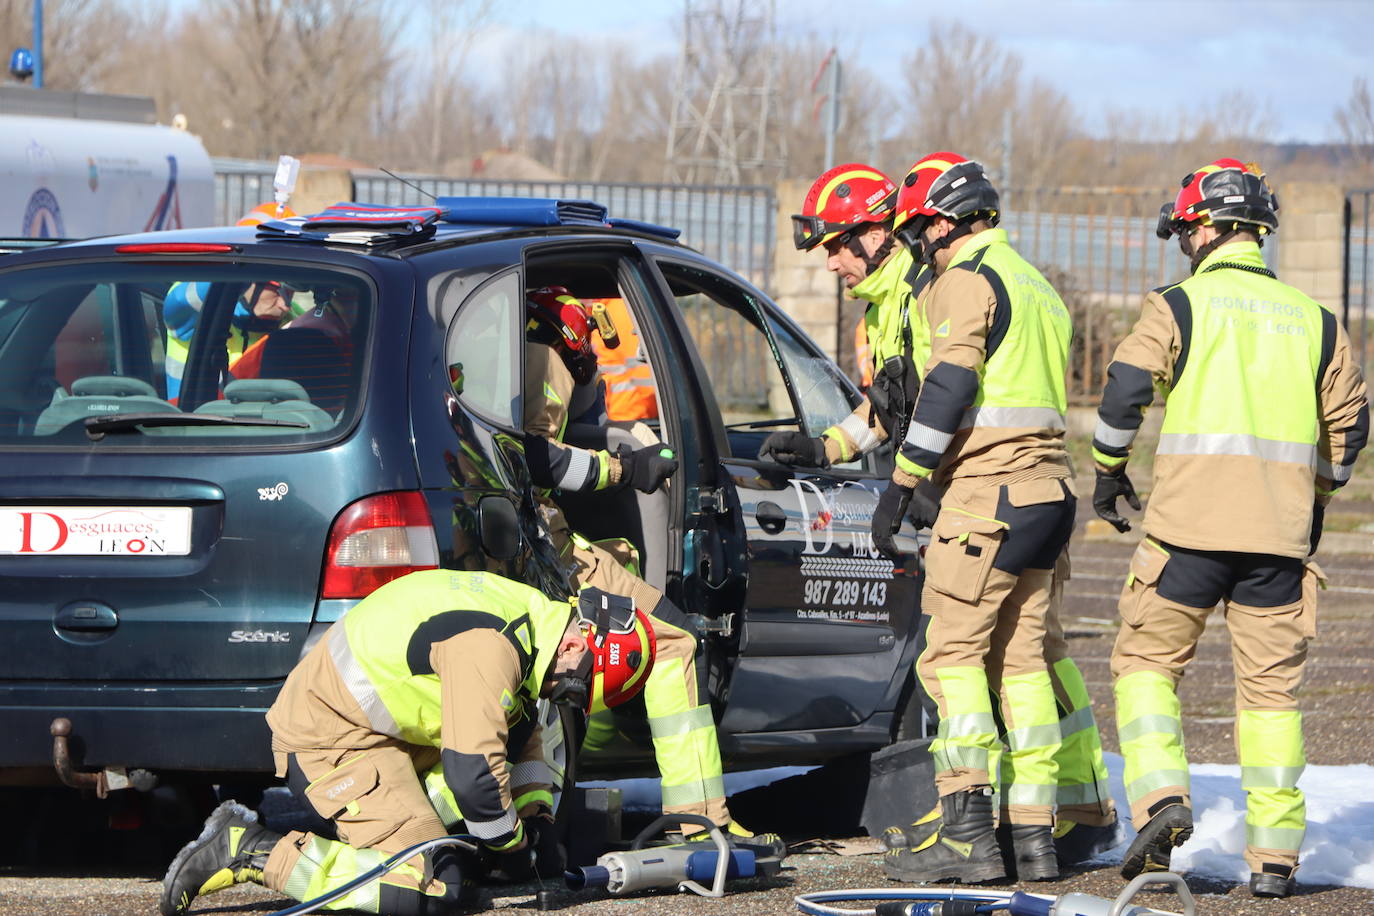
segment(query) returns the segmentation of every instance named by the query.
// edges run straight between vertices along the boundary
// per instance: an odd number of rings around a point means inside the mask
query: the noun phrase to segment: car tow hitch
[[[108,767],[96,772],[80,771],[73,768],[68,740],[72,733],[72,723],[65,717],[54,718],[50,726],[50,733],[53,738],[53,764],[60,781],[67,786],[80,789],[94,789],[98,798],[106,798],[109,792],[129,788],[147,792],[157,785],[157,775],[142,769],[127,770],[123,767]]]

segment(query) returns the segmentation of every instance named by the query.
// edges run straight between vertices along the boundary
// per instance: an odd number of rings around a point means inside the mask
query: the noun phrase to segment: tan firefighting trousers
[[[1071,523],[1071,504],[1059,479],[1031,479],[1002,484],[972,477],[953,480],[945,493],[927,550],[923,608],[931,616],[926,647],[916,666],[923,685],[940,710],[939,732],[931,747],[941,796],[980,786],[997,785],[998,756],[1004,773],[1002,807],[1010,823],[1053,825],[1057,786],[1056,756],[1061,746],[1058,709],[1045,657],[1046,621],[1050,611],[1054,564],[1068,537],[1066,530],[1058,544],[1048,546],[1044,567],[1005,571],[995,567],[1005,537],[1042,538],[1036,530],[1012,530],[1012,524],[998,518],[1000,498],[1006,496],[1012,508],[1067,505]],[[998,692],[1007,746],[1002,756],[998,724],[991,706],[991,690]]]
[[[1223,599],[1223,614],[1230,636],[1236,683],[1236,747],[1247,797],[1247,846],[1244,858],[1254,873],[1267,863],[1295,868],[1305,828],[1305,802],[1296,782],[1305,765],[1301,717],[1297,702],[1309,641],[1316,635],[1316,593],[1324,574],[1309,560],[1302,574],[1301,600],[1280,606],[1254,607]],[[1215,605],[1195,608],[1159,594],[1160,577],[1171,559],[1169,550],[1147,537],[1136,550],[1119,603],[1122,624],[1112,655],[1119,736],[1125,763],[1124,779],[1135,825],[1147,823],[1151,808],[1172,797],[1190,805],[1188,764],[1184,750],[1180,702],[1175,691]]]
[[[650,613],[656,642],[655,662],[644,687],[643,694],[661,780],[663,812],[702,815],[723,826],[731,820],[724,796],[723,774],[715,723],[710,705],[700,695],[695,660],[696,638],[683,626],[657,615],[675,607],[665,602],[663,594],[625,568],[631,556],[612,554],[613,547],[589,542],[570,531],[562,511],[546,502],[542,510],[558,555],[573,562],[577,587],[589,586],[633,598],[637,607]]]

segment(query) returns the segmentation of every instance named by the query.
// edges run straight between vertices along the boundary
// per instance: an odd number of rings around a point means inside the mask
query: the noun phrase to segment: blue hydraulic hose
[[[1011,892],[973,890],[868,888],[847,890],[823,891],[797,895],[794,899],[799,911],[810,916],[874,916],[874,908],[852,909],[828,906],[832,902],[864,901],[929,903],[928,913],[938,902],[965,901],[977,903],[976,913],[988,913],[1008,909],[1012,896]]]
[[[477,838],[470,835],[451,835],[416,844],[397,853],[367,872],[324,894],[270,914],[268,916],[294,916],[313,912],[325,905],[346,895],[357,888],[369,882],[380,878],[414,856],[437,847],[451,845],[477,852]]]

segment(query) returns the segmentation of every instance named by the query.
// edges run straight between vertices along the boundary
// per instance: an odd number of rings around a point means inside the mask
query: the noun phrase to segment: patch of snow
[[[1374,766],[1360,764],[1344,766],[1307,766],[1298,784],[1306,796],[1307,832],[1300,854],[1299,883],[1374,888]],[[1240,785],[1239,765],[1191,764],[1190,768],[1195,830],[1189,841],[1174,851],[1171,860],[1172,869],[1181,874],[1203,874],[1241,882],[1249,881],[1249,870],[1243,859],[1245,844],[1245,794]],[[1123,760],[1119,754],[1106,754],[1114,798],[1124,820],[1130,819],[1122,778]],[[1102,858],[1103,862],[1120,862],[1134,832],[1128,831],[1128,841]]]

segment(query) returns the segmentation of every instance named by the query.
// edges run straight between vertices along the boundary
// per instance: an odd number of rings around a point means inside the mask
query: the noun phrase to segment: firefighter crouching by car
[[[1065,376],[1071,329],[1067,308],[1042,276],[1012,249],[998,223],[998,195],[978,164],[953,153],[935,153],[916,162],[899,191],[893,228],[899,239],[931,266],[936,275],[922,299],[932,346],[921,390],[891,481],[873,515],[874,544],[889,555],[913,488],[932,475],[946,487],[927,551],[923,609],[932,617],[917,672],[939,709],[941,725],[932,749],[943,818],[937,829],[914,847],[890,851],[883,861],[888,877],[899,881],[999,881],[1011,865],[1023,881],[1058,877],[1053,832],[1061,736],[1056,698],[1045,657],[1046,620],[1050,613],[1054,567],[1072,531],[1075,502],[1064,444]],[[998,693],[1008,749],[1003,765],[1012,769],[1001,798],[1008,862],[1004,864],[995,830],[993,797],[1001,746],[989,690]]]
[[[1186,176],[1176,199],[1162,210],[1158,235],[1176,235],[1193,268],[1190,278],[1147,294],[1138,323],[1113,354],[1092,446],[1098,474],[1094,505],[1099,515],[1124,532],[1130,525],[1115,512],[1118,495],[1140,508],[1125,469],[1129,451],[1155,387],[1164,393],[1165,406],[1143,539],[1134,555],[1120,601],[1121,626],[1111,660],[1125,783],[1137,835],[1124,859],[1122,875],[1169,868],[1170,852],[1193,831],[1188,776],[1176,688],[1214,606],[1223,600],[1236,677],[1236,742],[1247,799],[1247,861],[1254,896],[1285,897],[1291,893],[1305,827],[1304,799],[1296,783],[1305,763],[1298,691],[1309,640],[1315,636],[1318,569],[1312,562],[1330,495],[1348,480],[1357,454],[1366,442],[1369,423],[1366,387],[1345,331],[1331,311],[1279,279],[1265,266],[1259,244],[1278,228],[1277,201],[1258,168],[1222,158]]]
[[[572,531],[562,510],[547,493],[540,500],[540,510],[559,556],[572,566],[575,583],[629,596],[650,614],[658,648],[657,663],[644,688],[644,700],[661,780],[662,808],[665,814],[685,813],[708,817],[723,828],[732,843],[754,847],[759,855],[784,856],[785,848],[776,834],[755,835],[731,818],[724,796],[723,773],[713,714],[708,699],[702,695],[696,661],[696,640],[686,615],[662,593],[625,567],[632,556],[620,556]],[[662,445],[632,450],[623,444],[615,454],[564,444],[574,388],[594,383],[597,369],[587,308],[563,287],[548,287],[528,292],[523,428],[526,460],[535,485],[552,490],[588,492],[629,485],[644,493],[654,493],[678,467],[671,451]]]
[[[293,670],[267,716],[277,768],[298,800],[337,828],[337,841],[300,830],[277,836],[241,805],[226,801],[211,815],[201,836],[178,853],[165,877],[161,913],[184,914],[196,898],[242,882],[259,883],[299,900],[311,899],[356,878],[403,849],[459,831],[477,838],[498,868],[513,880],[562,874],[563,862],[552,826],[552,794],[535,707],[540,696],[592,710],[622,703],[641,689],[654,663],[653,631],[646,615],[626,598],[586,589],[573,605],[551,599],[525,585],[484,572],[431,570],[411,573],[381,587],[334,624]],[[409,916],[444,914],[476,903],[476,862],[450,845],[417,855],[376,882],[367,883],[323,908]]]

